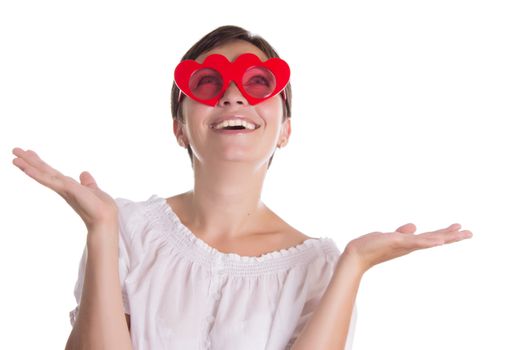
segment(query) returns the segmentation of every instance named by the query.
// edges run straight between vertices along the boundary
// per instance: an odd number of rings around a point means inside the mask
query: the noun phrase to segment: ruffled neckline
[[[250,263],[259,262],[282,258],[288,258],[297,255],[308,250],[313,247],[317,247],[321,250],[324,246],[327,251],[333,250],[338,251],[334,241],[330,238],[326,237],[314,238],[309,238],[297,245],[266,253],[259,256],[242,256],[236,253],[225,253],[213,247],[198,237],[186,226],[185,226],[169,204],[166,199],[155,194],[153,194],[148,201],[157,202],[160,206],[166,216],[185,237],[206,253],[227,261],[246,262]]]

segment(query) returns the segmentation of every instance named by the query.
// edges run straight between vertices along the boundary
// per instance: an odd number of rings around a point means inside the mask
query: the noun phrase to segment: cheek
[[[201,120],[209,114],[213,107],[208,106],[189,99],[182,104],[182,111],[186,122],[188,120],[195,121]]]
[[[184,129],[186,134],[191,141],[194,142],[200,143],[202,138],[204,134],[205,129],[207,128],[206,121],[209,120],[210,115],[213,111],[213,107],[208,106],[194,101],[188,101],[188,103],[183,104],[182,109],[184,120]]]
[[[277,98],[274,97],[266,101],[264,101],[255,106],[258,114],[268,122],[282,121],[283,117],[284,110],[283,109],[283,105],[280,97],[276,96]]]

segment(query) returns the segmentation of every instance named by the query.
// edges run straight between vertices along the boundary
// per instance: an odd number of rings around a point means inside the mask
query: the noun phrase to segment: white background
[[[90,170],[102,188],[114,196],[145,201],[152,193],[167,197],[192,188],[192,171],[186,151],[177,144],[172,132],[169,100],[174,68],[189,47],[208,32],[225,23],[238,25],[266,38],[291,66],[293,94],[291,143],[276,153],[264,186],[263,201],[293,226],[312,237],[331,236],[342,250],[349,240],[372,231],[389,232],[410,221],[417,224],[418,233],[460,223],[476,235],[471,240],[415,253],[373,268],[365,275],[358,294],[358,318],[355,349],[524,349],[525,301],[523,248],[525,196],[524,138],[525,96],[525,13],[519,1],[405,1],[303,2],[267,1],[251,4],[247,1],[171,2],[61,1],[4,1],[0,7],[0,156],[2,229],[0,251],[1,300],[0,305],[1,349],[62,349],[70,332],[69,312],[75,305],[73,291],[86,234],[84,223],[61,197],[31,179],[12,164],[11,148],[33,149],[51,165],[76,179],[82,170]]]

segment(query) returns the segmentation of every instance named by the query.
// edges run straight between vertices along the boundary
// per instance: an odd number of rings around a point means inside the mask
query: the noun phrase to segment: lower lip
[[[258,129],[252,129],[254,130],[248,129],[231,130],[223,129],[212,129],[214,132],[222,134],[243,134],[255,132]]]

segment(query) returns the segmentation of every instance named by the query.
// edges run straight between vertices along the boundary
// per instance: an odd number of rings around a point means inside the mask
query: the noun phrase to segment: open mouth
[[[212,124],[210,127],[218,131],[222,130],[227,131],[243,131],[241,130],[252,131],[257,129],[261,126],[247,119],[241,118],[237,118],[233,117],[233,118],[220,121]]]
[[[259,127],[260,129],[260,125],[255,126],[255,128],[252,128],[246,127],[242,125],[235,125],[231,126],[225,126],[218,128],[212,128],[212,130],[220,134],[242,134],[255,132]]]
[[[252,133],[256,131],[256,130],[244,128],[235,128],[231,127],[233,128],[212,129],[217,133],[221,134],[239,134]]]
[[[224,127],[218,130],[242,130],[247,129],[247,128],[241,125],[237,125],[235,126],[230,126]]]
[[[260,128],[260,125],[254,124],[248,124],[236,123],[236,125],[229,125],[226,123],[221,123],[217,125],[211,125],[211,128],[217,131],[226,130],[241,130],[252,131],[257,129]]]

